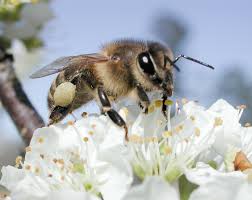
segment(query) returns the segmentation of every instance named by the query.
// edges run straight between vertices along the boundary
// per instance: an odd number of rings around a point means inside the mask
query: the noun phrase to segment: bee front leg
[[[162,107],[162,111],[164,115],[164,116],[167,120],[167,104],[166,106],[165,102],[167,99],[168,98],[166,94],[163,94],[162,99],[163,103]]]
[[[113,109],[107,95],[104,90],[102,86],[99,86],[98,89],[98,96],[102,106],[102,113],[107,113],[107,114],[114,123],[120,127],[123,127],[125,130],[125,138],[127,142],[128,140],[128,129],[126,124],[122,117],[118,114],[118,112]]]
[[[144,90],[139,83],[138,85],[137,83],[137,88],[136,86],[137,91],[137,95],[139,99],[139,105],[141,108],[142,110],[143,108],[144,113],[147,113],[148,111],[148,106],[150,105],[150,101],[148,96]]]

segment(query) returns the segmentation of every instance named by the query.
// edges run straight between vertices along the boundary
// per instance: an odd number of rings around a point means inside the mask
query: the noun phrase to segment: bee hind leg
[[[111,106],[111,104],[103,88],[104,87],[100,87],[102,86],[98,87],[98,96],[102,106],[102,113],[106,113],[113,122],[120,127],[123,127],[125,131],[125,140],[128,141],[128,129],[126,124],[122,117],[118,114],[118,112],[114,110]]]
[[[56,106],[56,107],[52,109],[51,113],[50,113],[48,126],[56,123],[60,121],[64,118],[66,117],[66,116],[69,112],[70,107],[68,107]]]

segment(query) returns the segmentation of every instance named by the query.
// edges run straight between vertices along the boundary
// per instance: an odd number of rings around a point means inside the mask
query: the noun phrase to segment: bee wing
[[[92,54],[88,54],[75,56],[64,57],[61,57],[57,59],[48,65],[37,71],[30,76],[30,78],[39,78],[53,74],[57,73],[64,70],[69,67],[72,67],[78,65],[83,66],[87,66],[87,65],[101,62],[105,62],[109,60],[109,58],[103,55],[96,53]]]

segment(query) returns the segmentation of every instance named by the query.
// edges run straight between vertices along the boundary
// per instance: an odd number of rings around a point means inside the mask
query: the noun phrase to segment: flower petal
[[[51,192],[46,200],[59,200],[57,199],[63,200],[67,200],[71,199],[76,200],[99,200],[99,198],[86,192],[81,192],[70,190],[60,190],[58,191],[53,191]]]
[[[237,200],[244,199],[248,200],[252,198],[252,184],[249,183],[246,175],[239,171],[227,173],[217,171],[207,165],[199,162],[195,169],[188,170],[186,173],[186,176],[189,181],[199,185],[199,188],[194,191],[193,192],[190,197],[190,200],[203,200],[201,199],[208,200],[218,199],[225,200]]]
[[[135,186],[130,189],[128,193],[123,199],[124,200],[154,200],[152,199],[159,200],[165,200],[169,199],[174,200],[179,200],[179,194],[175,187],[166,182],[165,180],[160,177],[153,176],[155,177],[150,177],[146,178],[142,184],[140,185]]]

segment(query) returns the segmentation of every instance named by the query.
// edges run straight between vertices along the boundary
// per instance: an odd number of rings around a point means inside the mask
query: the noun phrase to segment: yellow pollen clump
[[[246,154],[241,151],[237,153],[234,161],[234,167],[236,171],[244,171],[250,169],[252,169],[252,164],[248,158]]]
[[[195,116],[190,116],[190,119],[193,121],[195,121]]]
[[[152,138],[150,137],[146,137],[145,139],[144,137],[144,142],[147,143],[148,143],[152,142]]]
[[[26,165],[25,168],[26,170],[30,170],[31,168],[31,166],[30,165]]]
[[[136,143],[140,143],[142,139],[141,137],[135,134],[133,134],[129,137],[129,141],[132,142]]]
[[[29,146],[28,145],[25,149],[26,153],[31,151],[31,147]]]
[[[244,126],[247,127],[251,127],[251,124],[247,122],[247,124],[246,122]]]
[[[216,117],[215,120],[214,125],[215,127],[220,126],[223,124],[223,120],[219,117]]]
[[[163,133],[163,137],[167,138],[171,136],[172,136],[172,132],[170,131],[166,131]]]
[[[179,129],[182,130],[183,130],[184,126],[183,125],[179,125]]]
[[[89,136],[90,135],[93,135],[95,133],[92,131],[88,131]]]
[[[44,142],[44,138],[40,137],[39,137],[37,141],[39,142],[37,143],[43,143]]]
[[[176,127],[175,126],[175,131],[178,132],[182,131],[184,127],[182,124],[180,125]]]
[[[17,156],[15,161],[16,165],[14,166],[19,167],[22,161],[22,157],[21,156]]]
[[[188,103],[188,99],[184,98],[183,99],[182,97],[181,102],[183,105],[187,103]]]
[[[88,113],[86,112],[84,112],[80,115],[84,118],[88,117]]]
[[[127,116],[129,112],[129,110],[125,107],[122,108],[122,109],[125,114],[125,116]]]
[[[156,100],[155,102],[155,106],[158,108],[162,106],[163,104],[162,100]]]
[[[35,169],[35,173],[38,174],[39,174],[40,170],[37,166]]]
[[[142,138],[144,137],[139,137],[138,141],[139,140],[138,142],[141,143],[145,142],[146,143],[151,143],[158,142],[158,139],[155,137],[148,137]]]
[[[83,140],[84,142],[88,142],[89,138],[88,140],[88,137],[84,137]]]
[[[76,86],[70,82],[64,82],[57,86],[56,88],[53,97],[55,106],[60,106],[65,107],[69,105],[73,100],[75,96],[76,90]]]
[[[68,121],[67,124],[70,125],[74,125],[74,121]]]
[[[246,109],[247,106],[245,105],[240,105],[236,107],[238,108],[237,109],[243,110],[241,109]]]
[[[200,136],[200,130],[197,126],[195,129],[195,134],[196,136]]]
[[[58,159],[58,163],[62,165],[64,165],[64,160],[62,159]]]
[[[173,104],[173,101],[168,99],[166,100],[165,100],[164,104],[167,106],[169,106]]]
[[[172,148],[170,146],[166,145],[164,147],[164,152],[167,156],[168,155],[171,153],[172,153]]]
[[[150,105],[148,108],[148,113],[150,113],[154,112],[155,108],[153,105]]]
[[[158,142],[158,138],[156,137],[152,137],[152,141],[153,143],[157,143]]]

